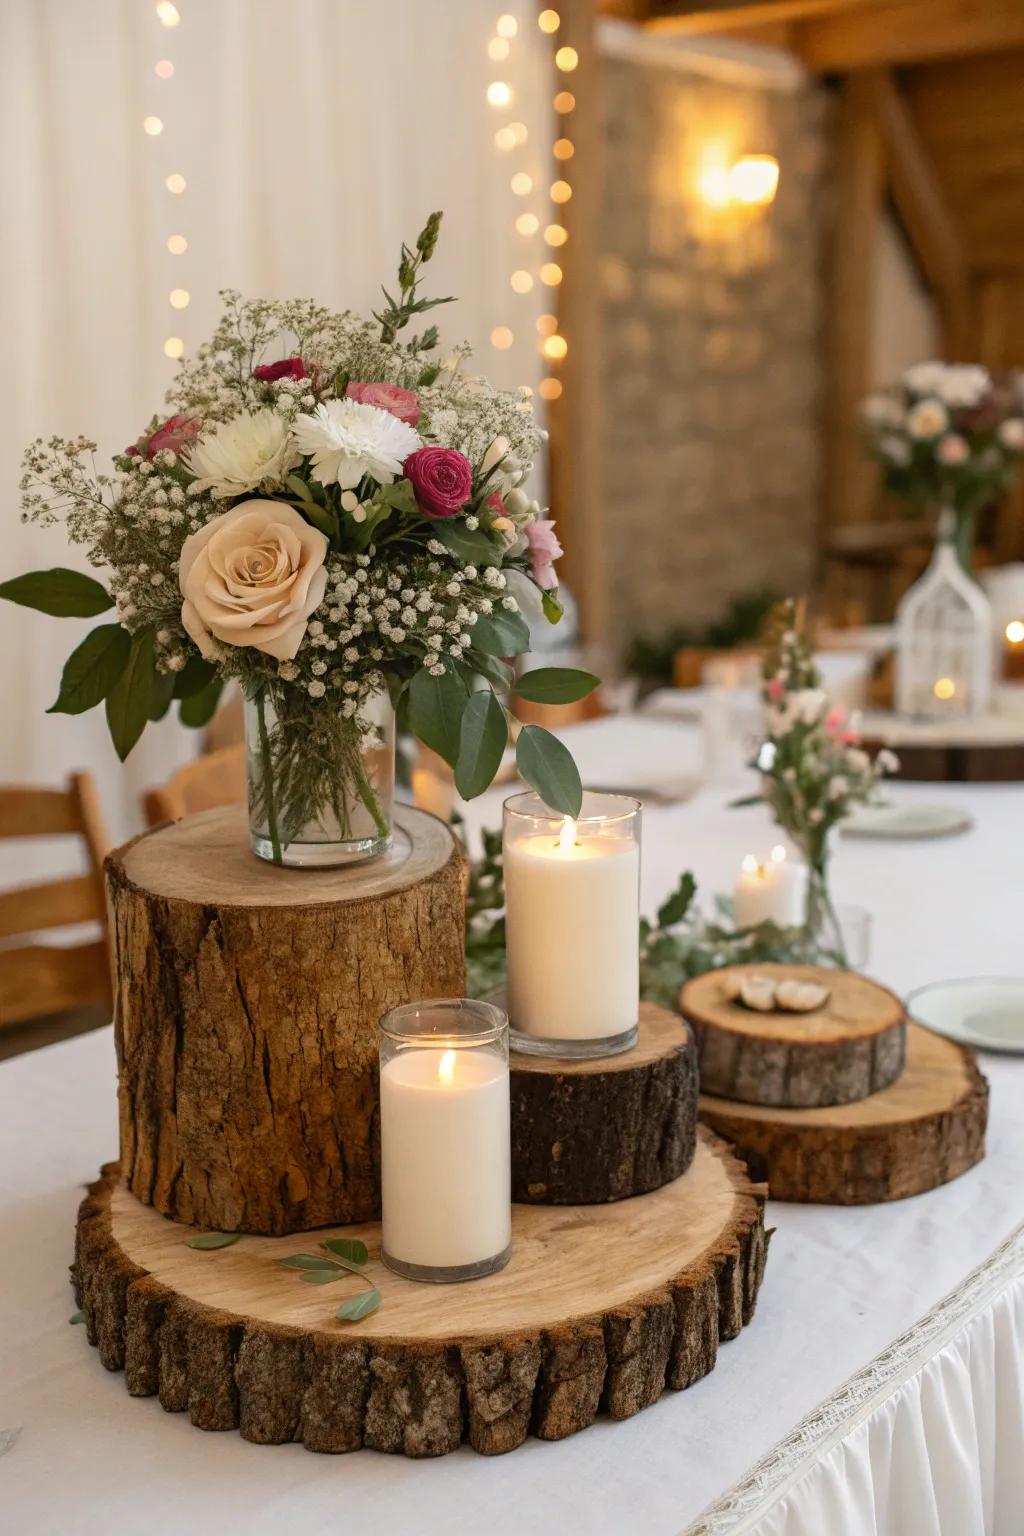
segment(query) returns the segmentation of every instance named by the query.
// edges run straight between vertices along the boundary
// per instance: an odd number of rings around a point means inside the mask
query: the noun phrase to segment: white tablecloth
[[[0,1494],[0,1533],[67,1530],[77,1536],[284,1531],[513,1536],[638,1531],[647,1536],[677,1536],[747,1475],[801,1421],[951,1291],[960,1297],[937,1331],[934,1318],[872,1400],[842,1401],[824,1442],[813,1422],[771,1466],[787,1468],[786,1490],[763,1472],[701,1528],[779,1536],[1017,1536],[1022,1505],[955,1504],[910,1523],[852,1474],[858,1463],[882,1472],[898,1448],[900,1473],[916,1491],[922,1467],[948,1479],[976,1463],[991,1488],[1006,1489],[1007,1458],[1024,1465],[1019,1384],[1000,1365],[1021,1360],[1021,1243],[964,1294],[963,1284],[1023,1219],[1020,1174],[1024,1161],[1024,1059],[986,1056],[993,1100],[987,1159],[955,1183],[908,1201],[867,1208],[769,1206],[776,1233],[756,1317],[704,1381],[622,1424],[603,1421],[564,1443],[530,1442],[507,1457],[487,1460],[465,1449],[438,1462],[414,1462],[365,1452],[338,1458],[247,1444],[235,1434],[203,1434],[153,1400],[130,1400],[119,1375],[106,1375],[80,1329],[66,1325],[72,1306],[66,1273],[80,1184],[116,1152],[115,1067],[109,1030],[0,1064],[0,1433]],[[876,916],[871,971],[902,991],[942,977],[1024,972],[1021,917],[1024,791],[1014,787],[902,787],[894,793],[961,803],[977,818],[972,833],[913,845],[841,841],[835,859],[836,897],[868,906]],[[645,813],[643,903],[651,912],[682,869],[692,866],[705,893],[727,889],[744,852],[769,847],[776,838],[761,811],[725,811],[733,786]],[[698,766],[696,737],[684,728],[603,721],[570,734],[588,780],[607,783],[613,773],[684,777]],[[932,1429],[953,1425],[952,1444],[925,1437],[925,1406]],[[496,824],[499,795],[477,809],[474,821]]]

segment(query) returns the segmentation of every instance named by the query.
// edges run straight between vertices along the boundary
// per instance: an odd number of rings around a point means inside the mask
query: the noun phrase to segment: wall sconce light
[[[766,208],[775,200],[779,179],[779,163],[772,155],[757,154],[740,157],[731,166],[715,165],[706,167],[698,176],[698,189],[701,199],[710,209],[723,211],[731,207]]]

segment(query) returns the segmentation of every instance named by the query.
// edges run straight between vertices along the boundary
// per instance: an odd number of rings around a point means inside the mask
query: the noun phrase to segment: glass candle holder
[[[382,1260],[391,1270],[412,1280],[442,1283],[479,1278],[505,1266],[511,1253],[510,1097],[507,1018],[502,1010],[486,1002],[457,999],[406,1004],[387,1013],[379,1025],[382,1183]]]
[[[639,1009],[639,944],[640,802],[627,796],[586,792],[578,820],[553,812],[535,792],[516,795],[505,801],[503,837],[506,902],[507,992],[513,1048],[530,1053],[580,1058],[610,1055],[630,1048],[636,1041]]]

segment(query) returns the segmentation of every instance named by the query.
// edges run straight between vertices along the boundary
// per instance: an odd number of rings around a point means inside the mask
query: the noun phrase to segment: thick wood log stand
[[[261,862],[249,852],[244,809],[233,807],[206,812],[143,835],[109,856],[106,867],[113,959],[119,1082],[121,1164],[130,1192],[165,1216],[211,1228],[280,1235],[328,1224],[370,1219],[379,1213],[379,1148],[376,1024],[387,1009],[412,999],[461,995],[464,986],[462,862],[454,839],[444,823],[411,807],[397,809],[394,852],[378,862],[336,870],[286,870]]]
[[[638,1043],[627,1052],[595,1060],[569,1060],[512,1053],[511,1061],[512,1199],[523,1203],[586,1204],[616,1200],[656,1190],[687,1171],[696,1147],[698,1079],[693,1032],[671,1011],[646,1003],[641,1005]]]
[[[859,1100],[892,1084],[905,1068],[906,1025],[904,1004],[889,990],[857,974],[841,970],[769,963],[728,967],[693,978],[681,990],[679,1007],[696,1033],[702,1093],[759,1105],[804,1108],[837,1105]],[[829,989],[828,1001],[812,1013],[756,1012],[727,997],[727,983],[746,973],[782,980],[814,981]]]
[[[728,1146],[702,1127],[689,1172],[652,1195],[573,1211],[537,1206],[514,1206],[512,1260],[503,1272],[462,1286],[419,1285],[390,1273],[379,1263],[380,1229],[375,1223],[303,1240],[244,1237],[229,1247],[204,1252],[188,1247],[191,1230],[167,1222],[128,1193],[112,1163],[80,1208],[73,1280],[91,1342],[108,1370],[123,1370],[131,1395],[157,1395],[168,1411],[187,1411],[196,1427],[239,1430],[247,1440],[265,1443],[299,1440],[313,1451],[338,1452],[365,1447],[422,1458],[454,1451],[464,1439],[483,1454],[511,1451],[529,1435],[559,1440],[591,1424],[602,1408],[614,1418],[629,1417],[657,1400],[665,1388],[684,1389],[714,1368],[719,1342],[734,1338],[753,1315],[766,1257],[763,1187],[752,1183]],[[363,1238],[371,1252],[367,1270],[384,1297],[378,1312],[355,1324],[335,1321],[335,1309],[359,1282],[309,1286],[276,1260],[311,1248],[329,1234]]]
[[[786,1201],[845,1204],[877,1203],[919,1194],[960,1176],[984,1158],[989,1089],[971,1051],[912,1023],[908,1029],[906,1069],[900,1078],[886,1089],[851,1104],[802,1110],[749,1105],[703,1094],[700,1103],[701,1120],[731,1141],[757,1177],[767,1179],[772,1198]]]

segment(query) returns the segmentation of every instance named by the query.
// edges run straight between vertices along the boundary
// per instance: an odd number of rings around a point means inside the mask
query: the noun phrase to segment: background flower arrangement
[[[1019,375],[992,376],[983,366],[935,362],[912,366],[896,384],[865,399],[861,412],[866,452],[882,466],[884,487],[891,493],[925,508],[950,508],[957,516],[957,542],[962,564],[971,569],[975,516],[1012,482],[1024,445],[1024,396]]]
[[[333,816],[343,836],[355,805],[386,835],[388,812],[364,764],[379,737],[374,701],[386,694],[412,732],[454,766],[459,792],[471,798],[490,784],[508,743],[507,718],[498,695],[512,679],[507,661],[530,648],[520,601],[538,592],[548,620],[560,618],[554,562],[562,552],[550,522],[522,488],[544,436],[533,419],[528,392],[502,393],[465,371],[466,347],[439,362],[435,325],[400,341],[409,322],[446,300],[418,298],[420,272],[435,250],[441,216],[433,213],[412,248],[402,247],[396,291],[371,321],[302,301],[249,301],[225,291],[225,313],[211,340],[181,370],[168,398],[174,414],[151,424],[106,473],[97,470],[87,438],[37,440],[26,453],[22,489],[23,516],[47,523],[64,518],[70,536],[109,577],[106,585],[66,569],[32,573],[0,586],[0,596],[55,614],[90,616],[115,608],[117,620],[94,629],[67,661],[53,711],[74,714],[104,703],[114,745],[123,760],[146,727],[178,701],[183,722],[199,727],[212,715],[226,680],[237,679],[257,716],[255,796],[277,858],[309,821]],[[528,725],[517,739],[519,772],[556,810],[577,814],[582,791],[572,757],[548,731]],[[571,702],[592,690],[597,679],[572,669],[531,671],[518,691],[547,702]]]

